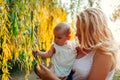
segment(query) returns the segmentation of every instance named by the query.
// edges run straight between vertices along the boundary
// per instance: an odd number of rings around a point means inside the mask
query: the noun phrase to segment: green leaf
[[[31,23],[33,19],[33,11],[30,12],[31,18]]]
[[[17,17],[15,20],[13,32],[14,36],[17,37],[18,33],[18,22]]]

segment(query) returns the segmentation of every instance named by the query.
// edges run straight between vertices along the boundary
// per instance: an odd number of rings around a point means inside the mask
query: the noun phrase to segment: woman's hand
[[[81,50],[80,46],[78,46],[74,49],[76,49],[77,53],[81,53]]]
[[[61,80],[55,76],[48,68],[41,64],[39,65],[37,65],[36,70],[39,77],[43,80]]]

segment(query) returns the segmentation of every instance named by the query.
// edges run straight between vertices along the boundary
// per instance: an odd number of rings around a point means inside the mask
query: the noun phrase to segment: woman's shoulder
[[[98,50],[99,51],[96,51],[94,58],[94,62],[99,63],[104,65],[105,64],[112,67],[110,68],[113,69],[115,67],[116,61],[114,54],[111,52],[106,52]]]
[[[109,58],[110,59],[114,57],[114,53],[109,51],[96,50],[95,57],[98,58]]]

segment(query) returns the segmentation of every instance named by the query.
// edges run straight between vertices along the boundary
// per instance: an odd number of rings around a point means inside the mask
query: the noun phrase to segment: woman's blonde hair
[[[113,36],[111,31],[108,27],[107,21],[105,15],[100,9],[96,8],[87,8],[78,15],[77,16],[77,23],[79,23],[78,27],[79,26],[80,39],[80,43],[79,41],[82,51],[84,48],[91,49],[96,49],[96,48],[101,50],[104,51],[112,51],[113,53],[113,47],[112,47],[114,43],[113,43],[112,39],[113,41]]]

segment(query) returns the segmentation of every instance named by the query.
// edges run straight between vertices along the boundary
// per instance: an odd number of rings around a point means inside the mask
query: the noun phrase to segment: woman
[[[115,55],[116,51],[114,46],[113,37],[111,32],[108,27],[107,22],[107,21],[104,14],[100,9],[94,8],[87,8],[78,15],[77,16],[76,26],[77,32],[76,30],[76,35],[78,39],[80,47],[78,48],[77,49],[78,53],[76,61],[74,62],[73,69],[74,73],[73,76],[73,80],[112,80],[112,79],[114,72],[116,64],[116,59]],[[41,66],[41,69],[37,68],[39,67],[36,68],[40,78],[41,78],[44,80],[61,80],[59,79],[45,67],[43,65],[39,65]]]

